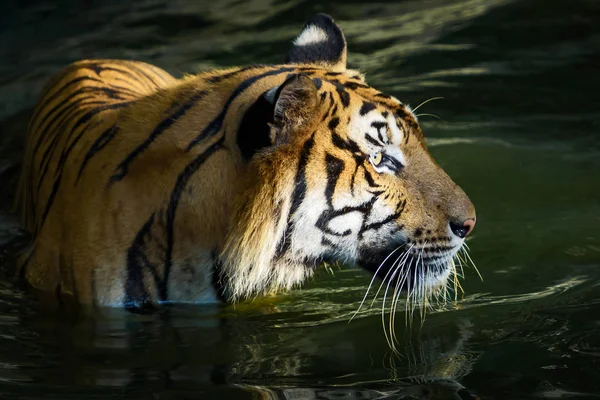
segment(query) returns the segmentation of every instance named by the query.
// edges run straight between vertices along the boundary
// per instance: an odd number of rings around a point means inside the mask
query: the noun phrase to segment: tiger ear
[[[269,124],[271,129],[270,134],[271,143],[277,145],[288,143],[292,140],[294,134],[299,132],[311,123],[315,114],[318,103],[317,89],[312,79],[304,75],[298,74],[290,77],[280,86],[272,89],[265,95],[266,99],[274,105],[273,118],[273,122]]]
[[[287,57],[286,63],[305,64],[320,64],[335,72],[344,72],[346,68],[347,51],[345,38],[341,29],[328,14],[317,14],[308,21],[301,32],[292,44],[294,44]]]

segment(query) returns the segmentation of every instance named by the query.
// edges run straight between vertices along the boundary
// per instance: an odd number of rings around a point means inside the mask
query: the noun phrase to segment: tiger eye
[[[371,161],[374,166],[378,166],[381,162],[383,157],[382,154],[382,152],[377,152],[376,154],[371,156]]]

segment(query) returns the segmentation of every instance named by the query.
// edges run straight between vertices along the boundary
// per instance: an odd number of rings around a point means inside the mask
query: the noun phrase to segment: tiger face
[[[307,201],[304,209],[300,208],[296,222],[298,249],[311,249],[309,242],[320,236],[321,247],[316,251],[331,259],[341,258],[348,262],[353,262],[384,278],[394,273],[391,269],[397,269],[396,274],[427,281],[428,286],[435,287],[445,283],[451,270],[450,263],[474,225],[475,213],[473,205],[465,194],[436,163],[427,150],[420,127],[410,109],[392,99],[388,102],[374,102],[373,97],[360,95],[350,92],[348,108],[332,110],[330,118],[319,126],[314,135],[316,158],[307,162]],[[310,204],[327,204],[319,213],[315,212]]]
[[[328,17],[318,16],[307,24],[291,53],[291,61],[315,64],[321,68],[306,67],[293,74],[283,83],[270,89],[264,96],[273,107],[273,119],[269,123],[271,144],[252,159],[260,181],[271,189],[258,190],[243,201],[246,216],[237,213],[235,218],[239,226],[246,226],[263,242],[270,243],[270,251],[263,245],[250,245],[252,233],[246,232],[247,241],[229,245],[240,248],[259,247],[257,254],[271,254],[262,261],[257,258],[245,258],[245,264],[227,269],[234,295],[252,287],[276,289],[302,281],[320,262],[333,260],[360,266],[383,279],[397,282],[406,290],[413,290],[426,297],[446,283],[452,270],[452,260],[475,225],[475,210],[467,195],[449,177],[428,152],[421,129],[413,112],[398,100],[367,85],[361,75],[345,68],[345,43],[338,26]],[[269,227],[271,235],[261,236],[252,221],[267,215],[275,222]],[[244,177],[256,187],[262,187],[248,177]],[[322,59],[315,59],[315,54],[323,54]],[[276,212],[266,211],[267,206]]]

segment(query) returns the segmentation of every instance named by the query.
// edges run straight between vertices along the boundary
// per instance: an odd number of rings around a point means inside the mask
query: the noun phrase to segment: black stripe
[[[322,92],[320,96],[320,101],[322,104],[325,100],[327,96],[327,92]],[[323,119],[324,120],[327,116],[327,115],[326,113]]]
[[[142,78],[147,80],[151,82],[154,87],[150,87],[151,90],[154,89],[162,87],[154,80],[154,76],[151,76],[146,70],[142,69],[140,65],[135,63],[131,63],[133,64],[129,64],[126,66],[137,72]]]
[[[325,195],[329,208],[333,208],[332,203],[336,185],[342,172],[344,168],[344,161],[330,154],[326,154],[325,158],[327,177],[327,183],[325,191]]]
[[[448,251],[454,249],[454,247],[452,246],[448,246],[439,245],[435,246],[428,246],[423,249],[427,252],[439,252]]]
[[[92,107],[106,104],[106,101],[94,101],[95,97],[93,96],[88,96],[75,100],[70,104],[63,108],[46,124],[38,124],[38,126],[29,131],[32,134],[38,134],[31,138],[36,140],[32,153],[32,159],[36,156],[42,145],[46,143],[47,139],[47,135],[54,133],[60,135],[64,133],[65,125],[71,122],[76,115],[82,111]]]
[[[356,162],[354,171],[352,175],[351,182],[351,195],[354,196],[354,192],[356,176],[359,168],[361,165],[360,163]]]
[[[171,193],[166,215],[166,244],[164,266],[164,276],[163,280],[158,288],[159,298],[165,302],[168,298],[168,282],[172,265],[172,259],[174,243],[174,227],[177,209],[182,195],[190,179],[198,170],[209,157],[222,147],[224,141],[225,135],[223,136],[201,153],[196,156],[184,169],[178,176],[174,188]]]
[[[196,145],[205,139],[214,136],[221,128],[224,119],[233,101],[254,83],[266,77],[288,72],[294,71],[296,68],[285,67],[273,70],[272,70],[252,77],[242,82],[233,92],[227,100],[218,116],[210,122],[202,132],[193,140],[189,144],[186,151],[189,151]]]
[[[334,131],[339,124],[339,122],[340,122],[338,117],[335,117],[331,119],[328,124],[328,128],[332,131]]]
[[[340,136],[332,131],[332,143],[337,147],[343,150],[346,150],[352,152],[355,158],[360,162],[366,158],[362,153],[357,143],[351,140],[346,141]]]
[[[131,85],[131,81],[123,79],[117,77],[112,79],[111,83],[103,82],[104,85],[116,91],[121,92],[122,95],[126,95],[131,98],[135,98],[139,97],[143,95],[142,93],[133,89],[129,86],[120,86],[113,83],[117,81],[122,82],[127,85]]]
[[[294,183],[294,189],[290,209],[288,214],[286,231],[277,246],[277,251],[275,257],[278,258],[287,252],[291,244],[290,239],[293,228],[292,218],[298,209],[306,194],[307,183],[306,182],[306,167],[307,167],[311,151],[314,145],[314,133],[304,144],[300,154],[300,156]]]
[[[77,108],[82,105],[75,101],[70,107],[66,107],[65,110],[70,109],[68,113],[58,122],[59,126],[50,131],[50,128],[55,121],[52,121],[43,132],[43,137],[48,133],[53,133],[52,139],[45,150],[39,163],[35,163],[37,148],[31,156],[31,161],[32,165],[37,165],[38,170],[36,191],[33,190],[34,184],[33,172],[31,175],[28,182],[28,187],[31,198],[32,196],[31,204],[34,204],[33,199],[37,194],[43,183],[49,168],[50,161],[53,157],[58,143],[63,136],[67,131],[67,125],[71,123],[73,118],[88,110]],[[90,105],[105,104],[104,102],[90,102],[83,105]],[[42,142],[39,138],[35,146],[38,147]]]
[[[373,138],[368,134],[365,134],[365,137],[367,141],[374,145],[379,147],[383,146],[383,143]]]
[[[148,268],[154,276],[155,282],[158,277],[156,267],[149,260],[146,254],[146,240],[151,234],[151,230],[155,217],[154,212],[136,235],[134,240],[127,251],[126,264],[127,275],[125,285],[125,290],[124,307],[128,310],[134,312],[145,312],[155,310],[151,297],[146,288],[143,269]]]
[[[131,152],[126,157],[123,161],[119,163],[110,179],[111,182],[116,182],[122,180],[128,172],[130,164],[150,146],[154,140],[155,140],[168,129],[192,107],[208,93],[207,91],[201,91],[192,97],[182,105],[173,113],[159,123],[147,138]]]
[[[47,173],[50,163],[50,159],[49,155],[53,152],[56,147],[57,142],[61,136],[59,134],[55,134],[52,139],[43,155],[41,160],[36,167],[41,174],[38,175],[38,177],[36,189],[36,193],[39,192],[41,186]],[[33,181],[33,177],[30,177],[30,188],[32,188]]]
[[[33,151],[33,155],[37,154],[40,146],[44,141],[46,135],[53,124],[66,113],[67,113],[74,109],[86,104],[84,100],[96,100],[89,103],[93,105],[102,104],[106,104],[105,100],[100,101],[93,95],[83,97],[73,101],[73,98],[85,93],[90,93],[89,88],[83,88],[72,93],[58,105],[53,108],[47,113],[44,114],[44,118],[37,124],[33,127],[31,132],[36,132],[43,128],[43,130],[41,134],[36,135],[36,143]],[[47,124],[46,123],[50,117],[53,117]],[[54,115],[57,110],[58,114]]]
[[[73,120],[73,119],[90,110],[85,108],[83,109],[77,109],[72,113],[65,116],[58,127],[53,129],[54,135],[52,135],[52,139],[42,155],[41,159],[37,166],[43,172],[38,177],[37,189],[39,190],[43,182],[51,162],[54,157],[54,153],[57,149],[58,144],[68,130],[67,127]],[[101,106],[106,103],[100,103]]]
[[[172,76],[167,72],[162,69],[150,64],[148,66],[154,73],[162,82],[163,84],[168,85],[167,80],[166,82],[165,76],[168,76],[172,78]]]
[[[345,90],[344,86],[336,82],[335,87],[336,85],[336,90],[344,107],[348,107],[350,103],[350,97],[349,93]]]
[[[239,74],[246,71],[259,68],[266,67],[263,65],[253,65],[245,67],[236,70],[219,75],[210,77],[206,79],[206,82],[213,84],[215,83],[219,83],[223,81]]]
[[[273,220],[279,222],[281,218],[283,210],[283,200],[281,199],[279,199],[275,205],[273,209]]]
[[[330,114],[332,117],[336,115],[337,115],[338,109],[338,105],[336,104],[334,104],[332,108],[330,110]],[[330,96],[331,102],[334,102],[333,96],[332,95]],[[331,92],[330,93],[331,95]]]
[[[91,268],[93,269],[90,269],[90,276],[91,296],[92,300],[93,298],[93,303],[95,307],[97,306],[96,301],[99,297],[97,288],[96,269]]]
[[[313,82],[318,91],[319,90],[320,90],[322,86],[322,80],[319,78],[313,78]]]
[[[328,225],[330,221],[337,217],[354,212],[358,212],[363,214],[365,219],[370,214],[372,206],[375,201],[375,198],[373,198],[367,202],[361,204],[357,206],[347,206],[337,210],[331,209],[325,210],[320,216],[315,225],[319,229],[323,232],[331,235],[341,237],[350,235],[352,233],[349,229],[341,233],[335,232],[329,229]]]
[[[387,224],[394,221],[399,218],[402,214],[404,210],[406,204],[406,200],[402,200],[404,201],[400,202],[395,212],[382,220],[368,224],[365,219],[359,233],[360,238],[366,231],[370,230],[374,230],[378,229]]]
[[[343,83],[344,87],[345,87],[351,90],[355,90],[358,88],[366,89],[370,89],[370,86],[367,85],[362,83],[349,81],[347,81]]]
[[[323,235],[321,239],[321,244],[324,248],[325,247],[332,249],[336,249],[337,246],[330,240],[325,236]]]
[[[365,168],[363,168],[365,178],[370,187],[379,188],[380,186],[376,184],[372,176],[369,171]]]
[[[375,128],[377,130],[379,138],[380,141],[383,142],[385,141],[383,136],[382,132],[381,132],[383,128],[387,128],[388,126],[386,122],[376,121],[375,121],[371,123],[371,126]]]
[[[47,134],[53,124],[66,113],[68,113],[74,109],[86,106],[98,105],[108,103],[107,99],[98,99],[98,92],[101,92],[114,100],[123,101],[128,99],[117,96],[117,92],[109,88],[87,87],[82,87],[71,94],[48,112],[40,122],[30,128],[30,132],[36,132],[43,128],[42,132],[36,136],[36,143],[33,151],[33,155],[37,154],[40,146],[45,140]],[[75,100],[71,100],[80,95],[89,93],[90,95]],[[84,100],[97,100],[85,103]],[[53,116],[53,118],[46,124],[47,120]]]
[[[36,106],[36,110],[31,118],[32,121],[35,121],[39,115],[47,106],[67,89],[74,84],[87,80],[95,82],[102,83],[102,80],[90,77],[79,77],[71,80],[62,85],[58,90],[51,95],[41,99],[40,103]]]
[[[123,65],[119,63],[108,64],[100,63],[92,63],[94,64],[89,64],[83,67],[95,72],[101,78],[101,73],[105,71],[112,71],[120,73],[120,74],[129,76],[133,82],[137,83],[144,86],[149,91],[153,91],[158,86],[152,79],[148,79],[154,86],[150,85],[149,82],[145,81],[145,74],[140,74],[139,68],[138,70],[131,64]],[[124,69],[114,67],[116,66],[123,67]]]
[[[305,66],[303,67],[298,67],[296,68],[300,71],[306,72],[304,73],[308,74],[316,72],[316,70],[317,68],[309,66]]]
[[[341,149],[345,150],[349,150],[349,146],[345,140],[340,136],[337,134],[333,133],[332,136],[332,141],[333,145]]]
[[[307,184],[306,183],[306,169],[310,155],[310,153],[314,145],[314,134],[305,143],[300,154],[298,169],[296,174],[289,217],[292,217],[299,207],[305,196]]]
[[[96,63],[93,68],[89,68],[93,70],[100,76],[102,71],[113,71],[129,77],[129,80],[124,80],[124,82],[138,84],[137,90],[138,95],[141,95],[140,89],[145,88],[145,91],[149,92],[153,92],[166,86],[167,84],[162,74],[158,74],[156,70],[166,73],[166,71],[161,70],[151,65],[140,65],[137,63],[118,63],[104,64]],[[154,78],[159,78],[164,84],[164,85],[157,82]]]
[[[376,105],[374,103],[368,102],[363,102],[363,103],[360,110],[360,115],[363,116],[370,112],[371,111],[376,109]]]
[[[39,229],[41,229],[53,204],[54,199],[56,195],[61,182],[65,162],[73,149],[86,131],[85,127],[63,152],[59,161],[55,175],[56,176],[52,190],[46,203],[46,207],[41,220]],[[115,104],[110,104],[92,109],[79,119],[76,123],[67,139],[68,140],[75,130],[82,124],[87,122],[94,116],[100,112],[115,109],[126,106],[129,103],[117,103]]]
[[[108,145],[111,140],[117,135],[119,131],[119,126],[113,125],[102,133],[96,140],[92,145],[86,154],[80,168],[78,173],[77,182],[78,182],[82,174],[90,159]]]

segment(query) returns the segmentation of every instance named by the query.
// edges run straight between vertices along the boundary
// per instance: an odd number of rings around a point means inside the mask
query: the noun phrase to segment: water
[[[598,73],[600,66],[600,4],[596,1],[561,1],[439,0],[366,3],[351,1],[212,1],[162,0],[77,2],[73,1],[7,0],[0,18],[0,251],[0,399],[335,399],[454,399],[600,398],[600,105]],[[27,119],[37,94],[50,75],[70,62],[84,58],[131,58],[152,62],[176,75],[219,66],[280,62],[292,38],[311,14],[326,11],[339,21],[349,40],[349,63],[366,73],[369,83],[415,106],[431,97],[444,97],[418,109],[443,118],[420,117],[433,155],[470,196],[477,208],[478,224],[468,246],[484,278],[481,282],[473,269],[465,271],[464,296],[429,313],[424,323],[405,327],[405,313],[396,315],[400,356],[393,356],[385,342],[377,302],[348,323],[366,290],[370,278],[360,270],[334,269],[333,275],[324,270],[306,287],[272,299],[231,307],[171,307],[153,315],[132,315],[116,309],[94,319],[51,310],[11,277],[13,250],[25,240],[9,210]]]

